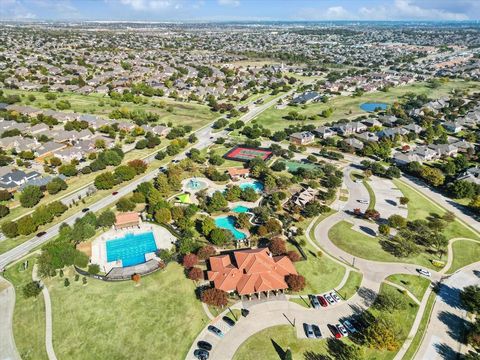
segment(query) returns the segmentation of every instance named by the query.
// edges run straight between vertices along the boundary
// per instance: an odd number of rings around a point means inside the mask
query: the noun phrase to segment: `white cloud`
[[[19,20],[31,20],[37,18],[36,14],[28,10],[20,1],[16,0],[0,0],[0,19]]]
[[[326,12],[326,18],[331,19],[343,19],[351,17],[351,15],[344,7],[340,6],[336,6],[332,7],[329,7]]]
[[[177,9],[180,7],[180,4],[175,1],[169,0],[121,0],[121,3],[125,5],[131,6],[134,10],[141,11],[154,10],[158,10],[165,9],[173,7]]]
[[[238,0],[218,0],[218,4],[224,6],[229,6],[238,7],[240,5],[240,1]]]

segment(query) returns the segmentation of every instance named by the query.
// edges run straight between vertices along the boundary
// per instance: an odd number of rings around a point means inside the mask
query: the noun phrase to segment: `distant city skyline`
[[[128,21],[280,21],[362,20],[448,20],[452,21],[475,20],[480,19],[480,0],[316,0],[281,1],[267,0],[0,0],[0,20],[71,20]]]

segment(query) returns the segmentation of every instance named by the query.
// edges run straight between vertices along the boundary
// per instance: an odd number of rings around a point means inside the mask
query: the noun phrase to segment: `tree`
[[[172,217],[170,209],[166,208],[161,208],[155,212],[155,219],[158,223],[162,223],[167,224],[171,222],[172,221]]]
[[[365,331],[365,338],[367,343],[370,348],[381,350],[395,351],[399,348],[400,344],[395,331],[395,327],[393,323],[385,318],[377,318]]]
[[[141,174],[145,172],[147,168],[147,164],[142,160],[138,159],[135,159],[128,162],[128,166],[134,169],[135,169],[137,175]]]
[[[67,189],[68,186],[66,182],[62,179],[58,177],[57,177],[53,179],[46,185],[46,188],[49,194],[55,194],[63,190]]]
[[[43,196],[43,194],[41,190],[38,186],[30,185],[25,187],[21,193],[20,198],[20,202],[23,207],[28,208],[34,207],[37,203],[38,204]]]
[[[198,264],[198,259],[197,255],[191,253],[184,255],[182,262],[183,266],[187,269],[189,269],[193,267]]]
[[[288,347],[283,358],[283,360],[293,360],[292,353],[291,349],[289,348]]]
[[[137,174],[135,169],[134,168],[127,165],[119,165],[114,171],[114,175],[123,181],[127,181],[132,180],[135,176]]]
[[[409,199],[410,198],[406,197],[403,196],[399,198],[400,204],[403,205],[407,205],[409,201]]]
[[[3,223],[1,229],[2,227],[2,232],[6,237],[11,238],[18,236],[18,230],[17,223],[10,221]]]
[[[269,247],[270,250],[273,255],[276,256],[285,254],[287,252],[285,240],[282,239],[278,237],[275,237],[270,240]]]
[[[406,227],[407,223],[407,220],[403,217],[401,215],[393,214],[388,219],[388,225],[393,228],[398,229]]]
[[[246,213],[241,213],[237,215],[236,223],[239,228],[246,229],[250,229],[251,225],[250,220],[250,216]]]
[[[23,294],[25,298],[36,297],[39,295],[43,288],[39,281],[31,281],[24,285],[22,289]]]
[[[36,231],[37,227],[31,215],[27,215],[25,216],[24,216],[18,220],[17,219],[18,233],[21,235],[29,235],[35,231]]]
[[[205,260],[212,256],[216,254],[216,251],[214,247],[209,245],[208,245],[199,249],[197,253],[198,258],[202,260]]]
[[[75,166],[76,165],[68,164],[63,164],[65,165],[61,165],[58,169],[59,173],[65,176],[70,177],[77,175],[78,172]]]
[[[384,236],[388,236],[390,233],[390,227],[386,224],[380,224],[378,228],[379,233]]]
[[[196,267],[192,267],[188,272],[188,277],[190,280],[197,281],[204,279],[203,272],[200,268]]]
[[[476,285],[472,285],[466,287],[461,291],[460,296],[461,301],[465,309],[470,312],[476,314],[480,313],[480,286]]]
[[[209,305],[220,307],[225,307],[228,303],[227,293],[226,292],[219,289],[214,288],[210,288],[203,291],[202,292],[200,298],[201,296],[201,301]]]
[[[445,177],[440,169],[427,166],[423,166],[421,172],[420,171],[420,176],[428,183],[434,186],[439,186],[443,184],[445,180]]]
[[[9,208],[7,206],[0,204],[0,218],[2,218],[8,215],[10,212]]]
[[[213,230],[217,227],[213,218],[207,216],[202,220],[201,221],[201,233],[205,236],[209,236],[209,235],[211,232]]]
[[[451,212],[453,211],[448,211],[443,215],[442,219],[447,222],[453,222],[455,219],[456,218],[455,213]]]
[[[365,219],[371,219],[376,221],[377,220],[380,218],[380,215],[378,211],[374,209],[367,209],[364,214]]]
[[[317,201],[312,201],[305,205],[305,206],[302,212],[305,217],[309,218],[317,216],[321,214],[322,212],[322,205]]]
[[[94,181],[94,184],[97,189],[102,190],[107,190],[113,188],[115,184],[115,180],[114,175],[110,172],[104,172],[96,177]]]
[[[297,251],[291,250],[292,251],[288,251],[287,255],[289,259],[293,262],[295,262],[300,261],[301,257],[299,253]]]
[[[208,208],[209,212],[213,212],[222,210],[224,208],[228,205],[228,202],[220,191],[217,191],[213,193],[213,194],[208,200]]]
[[[135,209],[136,205],[136,204],[129,199],[125,197],[123,197],[116,203],[116,207],[118,211],[123,212],[133,211]]]
[[[297,292],[302,291],[305,287],[306,283],[305,278],[301,275],[300,275],[291,274],[286,277],[287,286],[288,285],[290,290]]]
[[[209,238],[212,243],[218,246],[223,246],[233,241],[233,234],[229,230],[221,228],[216,228],[210,232]]]
[[[5,190],[0,190],[0,201],[7,201],[13,198],[13,196],[9,191]]]
[[[387,292],[379,294],[375,300],[374,306],[381,311],[390,312],[397,310],[401,310],[406,308],[407,304],[404,297],[405,296],[395,290],[394,292]]]
[[[480,349],[480,319],[476,318],[475,322],[472,323],[469,327],[467,334],[467,343],[471,345],[476,349]]]
[[[115,223],[116,217],[115,219],[115,214],[110,210],[104,210],[99,216],[97,220],[97,225],[105,228],[110,227]]]
[[[100,266],[97,264],[91,264],[88,266],[88,270],[87,270],[89,273],[94,275],[99,273],[100,271]]]

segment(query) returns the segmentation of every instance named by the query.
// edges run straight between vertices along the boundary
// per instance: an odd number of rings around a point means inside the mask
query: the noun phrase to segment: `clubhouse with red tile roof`
[[[255,294],[259,295],[264,292],[268,297],[270,292],[282,291],[288,288],[285,277],[291,274],[298,274],[291,260],[286,256],[272,256],[268,248],[260,248],[258,249],[251,249],[234,251],[228,254],[210,257],[209,262],[208,280],[212,282],[215,288],[228,292],[235,292],[241,296],[246,295],[250,297]]]

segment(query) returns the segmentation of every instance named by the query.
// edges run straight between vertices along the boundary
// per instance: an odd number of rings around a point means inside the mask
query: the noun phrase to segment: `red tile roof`
[[[282,256],[272,257],[267,247],[260,249],[252,249],[235,251],[231,254],[209,257],[211,271],[208,271],[208,279],[213,282],[215,287],[228,292],[236,290],[241,295],[246,295],[266,291],[285,289],[288,287],[284,278],[290,274],[297,274],[294,265],[287,256]]]
[[[124,213],[120,213],[116,215],[115,227],[134,224],[138,224],[139,222],[139,214],[136,212],[126,212]]]

